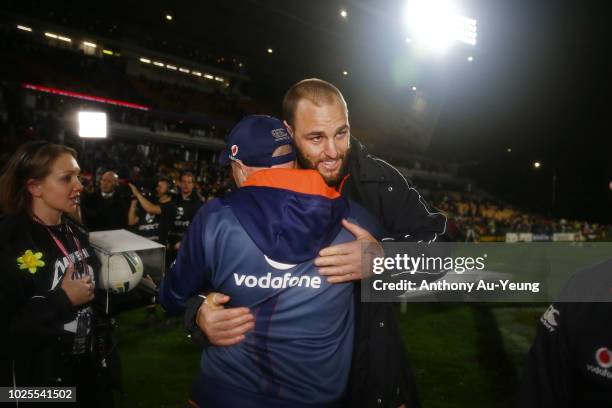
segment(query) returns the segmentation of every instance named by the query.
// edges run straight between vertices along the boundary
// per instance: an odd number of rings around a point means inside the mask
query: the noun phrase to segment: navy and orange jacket
[[[232,402],[227,406],[240,404],[239,398],[249,398],[248,406],[265,406],[272,400],[279,402],[286,401],[288,406],[320,406],[338,401],[344,397],[352,357],[354,330],[353,284],[329,284],[312,263],[321,249],[334,244],[352,241],[354,236],[341,227],[341,220],[345,218],[369,230],[375,236],[381,234],[377,226],[364,209],[344,198],[326,184],[315,170],[269,169],[255,172],[240,189],[203,207],[195,217],[184,238],[176,261],[164,278],[160,292],[162,305],[171,313],[182,313],[187,299],[203,291],[217,291],[231,296],[230,307],[243,306],[250,308],[255,317],[256,325],[243,342],[232,347],[210,347],[204,350],[201,364],[202,374],[212,382],[220,382],[225,387],[211,387],[213,394],[215,389],[235,389],[234,393],[223,392],[224,396],[207,395],[209,405],[215,401]]]

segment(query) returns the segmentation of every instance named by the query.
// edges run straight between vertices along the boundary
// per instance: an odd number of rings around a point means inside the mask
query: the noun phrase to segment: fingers
[[[209,305],[202,305],[198,311],[197,324],[204,332],[212,343],[217,346],[228,346],[236,344],[244,340],[246,333],[254,328],[255,322],[255,318],[250,312],[248,308],[211,309]],[[226,295],[216,294],[222,297]]]
[[[334,245],[323,249],[319,252],[319,256],[322,257],[337,255],[345,255],[360,250],[360,243],[356,241],[352,241],[352,242]]]
[[[249,322],[242,325],[233,328],[228,330],[222,330],[224,331],[219,330],[218,337],[220,340],[225,339],[232,338],[243,335],[250,331],[254,328],[254,322]]]
[[[69,263],[67,269],[64,274],[62,280],[62,281],[65,279],[69,280],[73,280],[74,278],[75,268],[73,263]]]
[[[207,296],[207,303],[211,308],[215,309],[220,307],[228,302],[229,302],[230,298],[229,296],[219,293],[218,293],[213,292]]]
[[[216,329],[226,331],[231,331],[238,327],[247,326],[251,327],[246,328],[244,332],[240,332],[233,334],[236,335],[242,334],[250,329],[254,327],[254,322],[255,320],[253,315],[247,314],[248,315],[243,315],[233,319],[227,320],[218,321],[213,324]]]
[[[240,335],[229,339],[225,339],[219,340],[213,343],[217,346],[231,346],[239,343],[245,340],[245,336],[244,335]]]
[[[91,275],[86,275],[86,276],[82,278],[82,280],[83,282],[88,284],[92,282],[92,278]]]
[[[314,264],[315,266],[320,268],[320,272],[325,267],[330,267],[342,265],[348,263],[351,256],[349,255],[329,255],[327,256],[319,257],[315,259]]]
[[[356,238],[357,239],[359,239],[364,238],[371,235],[368,231],[359,226],[359,225],[352,223],[345,219],[343,219],[342,222],[343,227],[353,234]]]
[[[358,280],[360,280],[360,275],[354,273],[350,273],[348,274],[337,276],[332,276],[327,279],[328,283],[333,284],[337,284],[350,282]]]
[[[339,266],[332,266],[318,269],[321,276],[339,276],[348,274],[353,272],[353,271],[350,265],[343,265]]]
[[[246,315],[252,316],[248,308],[240,307],[242,308],[233,308],[214,310],[210,310],[204,311],[204,319],[208,324],[231,320]]]

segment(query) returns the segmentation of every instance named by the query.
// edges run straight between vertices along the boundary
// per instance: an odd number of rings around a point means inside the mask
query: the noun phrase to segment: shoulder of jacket
[[[64,217],[64,222],[68,225],[78,234],[83,237],[88,238],[89,236],[89,232],[84,225],[80,223],[72,218],[68,216]]]
[[[0,230],[2,233],[0,236],[0,244],[3,246],[10,243],[20,240],[20,236],[24,233],[26,228],[30,227],[27,217],[24,215],[17,215],[13,216],[3,216],[0,220]]]

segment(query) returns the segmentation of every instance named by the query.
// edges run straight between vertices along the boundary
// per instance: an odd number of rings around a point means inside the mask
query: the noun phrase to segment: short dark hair
[[[341,102],[346,109],[347,105],[342,94],[337,87],[326,81],[315,78],[300,80],[290,88],[285,95],[283,100],[282,107],[283,118],[290,126],[294,127],[295,113],[299,100],[306,99],[318,106]]]
[[[194,174],[190,171],[183,171],[180,176],[179,180],[182,180],[183,177],[187,176],[192,178],[195,183],[196,178]]]
[[[0,180],[0,208],[2,213],[6,215],[15,215],[23,213],[31,213],[32,198],[27,188],[27,181],[33,179],[38,180],[42,180],[50,174],[53,164],[60,155],[65,154],[71,154],[76,160],[77,156],[76,151],[69,147],[44,141],[36,141],[21,145],[9,159],[4,168]]]

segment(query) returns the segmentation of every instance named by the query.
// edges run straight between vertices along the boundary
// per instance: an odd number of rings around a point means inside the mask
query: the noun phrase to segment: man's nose
[[[333,139],[328,139],[325,144],[324,154],[329,158],[332,159],[336,159],[338,156],[338,150],[334,139],[332,138]]]

